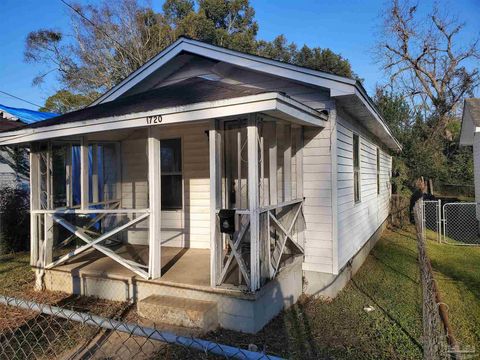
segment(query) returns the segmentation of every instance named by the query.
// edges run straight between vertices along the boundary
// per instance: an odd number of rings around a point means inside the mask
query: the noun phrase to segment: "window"
[[[353,134],[353,161],[354,183],[354,199],[355,203],[359,202],[360,200],[360,145],[359,137],[357,134]]]
[[[377,148],[376,157],[376,168],[377,186],[377,194],[380,194],[380,150],[381,149]]]
[[[167,140],[161,140],[161,203],[162,209],[168,209],[173,210],[178,209],[182,209],[182,175],[181,152],[181,139],[169,139]]]

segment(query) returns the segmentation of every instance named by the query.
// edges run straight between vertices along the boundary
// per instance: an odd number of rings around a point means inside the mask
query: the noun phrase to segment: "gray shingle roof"
[[[197,77],[185,80],[174,84],[137,94],[117,99],[113,101],[89,107],[28,125],[22,128],[36,128],[68,123],[114,116],[118,116],[149,111],[157,109],[232,98],[258,94],[267,92],[265,90],[213,81]]]

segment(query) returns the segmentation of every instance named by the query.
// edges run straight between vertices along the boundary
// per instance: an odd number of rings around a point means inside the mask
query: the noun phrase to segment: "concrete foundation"
[[[146,280],[138,276],[109,258],[92,252],[78,257],[70,263],[46,271],[45,284],[47,289],[119,301],[132,300],[140,303],[145,299],[155,299],[155,296],[172,297],[216,304],[216,318],[215,323],[224,328],[249,333],[256,333],[281,311],[288,308],[295,303],[303,292],[308,295],[334,298],[344,287],[361,266],[387,226],[385,221],[338,275],[308,271],[302,272],[302,256],[294,257],[291,262],[279,271],[276,278],[266,284],[256,293],[243,292],[235,287],[210,287],[210,250],[162,247],[162,278],[153,280]],[[188,315],[182,314],[181,318],[187,319],[181,324],[208,328],[215,325],[203,323],[199,314],[188,320]],[[148,249],[136,248],[126,249],[122,256],[126,258],[148,256]],[[147,317],[152,318],[154,314],[145,309],[140,311]],[[163,312],[153,306],[151,311]],[[173,318],[170,322],[178,325]],[[192,309],[197,306],[193,302]]]
[[[171,325],[182,326],[186,327],[199,328],[206,331],[214,330],[218,325],[218,314],[217,307],[215,302],[188,299],[169,296],[152,295],[138,302],[137,309],[139,315],[156,323],[163,323]]]
[[[385,221],[376,231],[364,245],[349,262],[346,266],[342,268],[338,275],[308,271],[304,271],[304,278],[305,282],[304,289],[305,294],[312,296],[319,296],[333,298],[337,296],[339,292],[343,289],[360,268],[366,259],[371,250],[380,238],[387,225],[387,221]]]
[[[210,287],[209,268],[209,250],[181,249],[182,255],[178,256],[179,248],[168,250],[162,246],[162,264],[167,264],[160,279],[144,280],[107,257],[96,258],[91,254],[86,254],[84,258],[80,257],[73,262],[46,271],[45,282],[47,289],[119,301],[131,300],[139,302],[153,295],[158,295],[216,303],[218,324],[223,328],[250,333],[256,333],[281,311],[293,305],[302,293],[302,256],[294,257],[291,262],[279,271],[276,278],[266,284],[257,293],[246,293],[236,288]],[[168,252],[171,257],[170,262],[167,257]]]

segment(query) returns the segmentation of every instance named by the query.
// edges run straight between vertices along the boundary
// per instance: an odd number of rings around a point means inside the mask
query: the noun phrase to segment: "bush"
[[[30,230],[29,203],[29,191],[21,188],[5,187],[0,189],[0,254],[10,252],[28,251],[30,246]]]

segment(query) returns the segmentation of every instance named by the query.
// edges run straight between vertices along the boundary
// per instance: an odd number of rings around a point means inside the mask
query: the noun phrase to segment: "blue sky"
[[[333,0],[279,0],[275,1],[265,0],[250,0],[256,11],[256,18],[260,26],[259,37],[270,41],[277,35],[282,33],[290,40],[300,45],[318,46],[324,48],[330,48],[350,60],[354,71],[365,80],[365,87],[371,94],[377,83],[382,82],[384,77],[378,66],[373,60],[372,51],[375,41],[375,35],[385,0]],[[60,88],[55,73],[48,75],[42,87],[32,86],[32,80],[35,76],[48,70],[47,67],[23,62],[24,40],[28,32],[42,28],[54,28],[67,30],[69,23],[69,11],[59,0],[0,0],[0,14],[2,14],[2,26],[0,32],[0,91],[5,91],[40,105],[44,104],[45,99]],[[450,2],[440,1],[441,6],[445,9],[453,9],[458,17],[467,24],[462,40],[466,41],[480,35],[480,0],[459,0]],[[0,93],[0,103],[12,106],[34,109],[36,107]],[[429,10],[432,0],[420,0],[420,11]],[[164,1],[152,0],[155,8],[159,9]],[[82,3],[86,0],[76,0]]]

